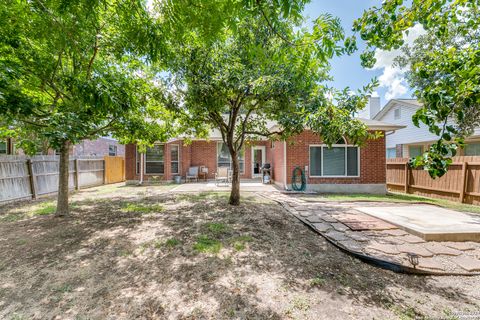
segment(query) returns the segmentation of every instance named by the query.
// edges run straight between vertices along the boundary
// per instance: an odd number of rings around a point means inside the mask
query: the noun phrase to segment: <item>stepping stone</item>
[[[397,227],[393,225],[386,222],[379,220],[375,220],[377,221],[368,221],[348,222],[344,222],[349,228],[356,231],[367,230],[381,230],[396,229]]]
[[[445,246],[441,244],[433,242],[429,242],[424,244],[425,248],[426,248],[430,251],[436,255],[446,255],[457,256],[462,254],[463,252],[459,250]]]
[[[452,248],[463,251],[472,250],[476,249],[475,248],[475,247],[472,243],[464,242],[443,242],[442,244],[451,248]]]
[[[332,228],[332,226],[328,223],[323,222],[319,223],[313,223],[313,227],[318,231],[322,233],[327,231],[328,230]]]
[[[399,250],[397,249],[395,245],[385,244],[377,243],[373,243],[375,244],[368,245],[366,248],[366,249],[373,250],[385,253],[394,255],[399,254]]]
[[[406,243],[402,238],[402,237],[386,235],[387,236],[381,237],[380,237],[377,239],[376,240],[381,243],[394,244],[398,245],[402,245]]]
[[[480,271],[480,260],[476,259],[466,256],[462,256],[454,259],[453,260],[455,263],[465,270],[470,272],[479,271]]]
[[[324,234],[327,236],[327,237],[335,241],[342,241],[350,239],[344,234],[346,233],[335,231],[336,230],[331,230]]]
[[[357,252],[362,252],[364,247],[359,242],[352,240],[343,240],[345,241],[340,241],[338,242],[346,248],[346,249]]]
[[[408,253],[412,253],[422,257],[432,257],[433,253],[428,250],[423,246],[422,245],[408,244],[404,244],[402,245],[397,245],[397,248],[399,252]]]
[[[377,219],[372,217],[365,214],[360,213],[354,214],[342,213],[335,216],[338,220],[345,223],[346,222],[354,222],[352,223],[361,222],[367,222],[371,221],[372,222],[377,221]]]
[[[341,223],[332,223],[331,226],[336,230],[341,232],[345,232],[346,231],[350,229],[345,225]]]
[[[441,271],[445,270],[444,266],[443,266],[442,262],[435,258],[419,258],[419,263],[417,267],[418,268],[424,268],[428,269],[441,270]]]
[[[324,222],[323,219],[316,215],[312,215],[308,217],[307,216],[306,220],[311,223],[319,223]]]
[[[408,235],[409,233],[403,230],[399,229],[390,229],[392,230],[387,230],[381,231],[389,235],[396,236],[401,236]]]
[[[356,241],[362,242],[366,242],[370,240],[367,236],[364,235],[360,232],[349,232],[344,234],[348,235],[347,236]]]
[[[403,236],[400,238],[406,242],[413,244],[421,243],[425,243],[426,241],[419,237],[411,234],[407,234],[409,235]]]
[[[300,211],[299,213],[301,217],[307,217],[312,215],[313,214],[309,211]]]

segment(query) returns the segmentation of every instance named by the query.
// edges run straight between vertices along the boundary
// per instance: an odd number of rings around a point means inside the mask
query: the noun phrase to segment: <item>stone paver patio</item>
[[[437,274],[480,275],[480,243],[471,241],[464,242],[440,241],[427,241],[378,218],[364,213],[356,209],[356,207],[409,206],[409,204],[398,204],[374,202],[308,202],[289,194],[278,192],[263,192],[262,195],[279,203],[292,214],[335,245],[362,259],[376,262],[377,264],[397,271],[414,273]]]

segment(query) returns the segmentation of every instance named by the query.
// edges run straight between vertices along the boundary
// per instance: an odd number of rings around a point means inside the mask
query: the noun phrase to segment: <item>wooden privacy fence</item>
[[[32,157],[18,156],[2,156],[0,159],[0,203],[3,202],[22,199],[34,199],[40,196],[58,192],[58,180],[59,160],[59,156],[36,156]],[[106,160],[103,158],[93,157],[95,158],[85,158],[71,159],[69,165],[69,185],[70,189],[77,189],[97,186],[108,183],[105,176],[106,172],[112,172],[115,170],[122,170],[121,174],[122,180],[118,180],[118,174],[111,173],[113,183],[123,181],[124,169],[117,166],[118,160]],[[108,167],[111,163],[116,163],[115,169]],[[124,159],[121,157],[108,157],[111,158],[119,158]]]
[[[453,163],[449,168],[447,173],[441,178],[433,179],[429,176],[428,172],[422,169],[413,169],[408,166],[408,158],[387,159],[386,170],[387,186],[389,190],[415,194],[424,196],[444,199],[474,204],[480,204],[480,157],[476,156],[459,156],[453,158]]]

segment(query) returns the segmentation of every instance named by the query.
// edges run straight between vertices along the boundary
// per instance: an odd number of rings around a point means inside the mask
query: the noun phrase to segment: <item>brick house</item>
[[[247,143],[240,157],[240,178],[245,179],[252,179],[261,177],[260,169],[266,162],[271,165],[273,182],[281,188],[291,189],[292,173],[295,167],[300,167],[306,174],[307,190],[324,192],[385,193],[386,173],[385,138],[370,140],[362,147],[354,146],[343,140],[334,145],[330,149],[323,145],[321,137],[309,130],[305,131],[284,141],[271,141],[267,140],[251,141]],[[134,144],[127,144],[125,151],[126,175],[127,183],[137,183],[141,181],[147,181],[153,177],[160,177],[165,181],[170,181],[177,175],[184,177],[190,166],[204,166],[208,168],[208,179],[213,179],[218,167],[231,167],[231,161],[228,149],[217,132],[213,132],[208,140],[194,140],[187,144],[181,139],[173,139],[165,143],[159,143],[148,149],[145,154],[140,154]],[[385,134],[404,127],[373,120],[363,120],[371,131],[380,131]]]

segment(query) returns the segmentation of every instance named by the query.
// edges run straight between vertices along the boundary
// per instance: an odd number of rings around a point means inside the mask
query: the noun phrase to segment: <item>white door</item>
[[[261,177],[262,175],[261,169],[264,164],[266,160],[266,150],[265,146],[253,146],[252,149],[252,177]]]

